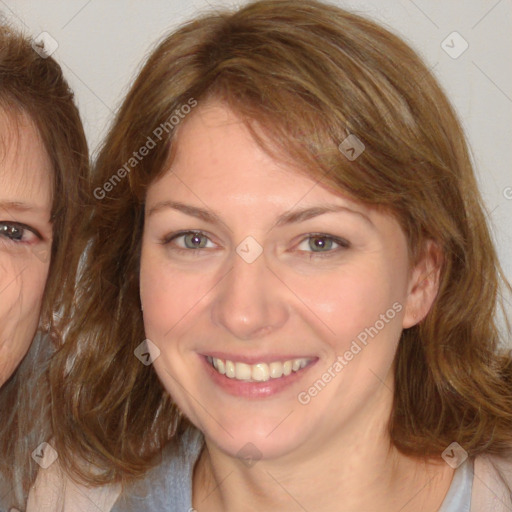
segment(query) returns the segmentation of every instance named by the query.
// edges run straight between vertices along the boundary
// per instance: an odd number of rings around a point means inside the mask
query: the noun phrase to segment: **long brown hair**
[[[164,39],[152,53],[122,104],[95,164],[88,235],[90,243],[76,297],[78,307],[69,327],[69,337],[52,364],[53,423],[62,464],[71,472],[97,484],[139,476],[155,462],[155,456],[186,424],[152,369],[134,357],[134,349],[145,339],[139,297],[138,270],[146,188],[172,161],[181,125],[171,126],[168,119],[190,101],[223,100],[240,115],[257,140],[269,153],[307,167],[309,174],[360,201],[393,212],[407,236],[411,265],[417,263],[427,240],[436,240],[444,255],[439,293],[426,319],[403,332],[395,360],[396,389],[389,427],[392,442],[404,453],[421,456],[438,456],[454,440],[472,455],[500,452],[512,444],[512,363],[508,355],[498,355],[500,337],[495,318],[501,277],[504,291],[510,292],[493,247],[463,132],[449,101],[423,62],[401,39],[374,23],[336,7],[314,1],[266,0],[246,5],[238,10],[208,13],[189,22]],[[349,133],[364,142],[365,152],[351,161],[338,149]],[[101,471],[90,474],[75,461],[80,459],[97,464]],[[151,145],[151,150],[139,159],[139,148]],[[260,130],[269,136],[273,146],[266,144]]]
[[[12,489],[12,506],[23,507],[31,484],[39,468],[29,455],[41,442],[48,441],[50,435],[49,396],[47,381],[47,366],[52,347],[50,340],[58,341],[60,329],[57,318],[69,316],[69,304],[64,298],[72,295],[76,277],[78,253],[72,249],[80,230],[79,226],[85,195],[85,186],[89,171],[89,161],[87,143],[78,111],[73,100],[73,95],[56,61],[51,57],[44,58],[35,51],[29,39],[6,25],[0,25],[0,109],[4,111],[15,129],[21,116],[27,116],[36,126],[53,168],[53,198],[51,216],[53,238],[50,265],[42,305],[39,333],[21,364],[0,390],[0,477]]]

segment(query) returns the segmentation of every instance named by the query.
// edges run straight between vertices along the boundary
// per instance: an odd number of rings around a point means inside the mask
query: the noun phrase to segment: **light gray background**
[[[378,1],[330,0],[334,3],[375,19],[401,36],[420,53],[441,82],[460,116],[469,139],[478,179],[488,209],[489,219],[502,263],[508,278],[512,281],[512,172],[511,168],[512,120],[512,65],[509,58],[512,45],[512,0],[384,0]],[[91,149],[95,150],[144,58],[157,41],[177,25],[205,8],[246,3],[223,0],[215,2],[176,0],[78,0],[56,1],[26,0],[0,0],[0,12],[10,22],[34,37],[46,30],[60,45],[53,55],[60,62],[71,85],[75,91]],[[440,45],[455,30],[469,43],[468,49],[457,58],[450,57]],[[512,300],[507,296],[507,308],[512,315]]]

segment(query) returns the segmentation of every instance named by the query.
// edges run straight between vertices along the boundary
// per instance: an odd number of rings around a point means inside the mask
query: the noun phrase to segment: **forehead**
[[[376,207],[356,200],[343,190],[325,183],[298,162],[292,162],[286,155],[281,158],[278,152],[270,154],[258,144],[241,118],[224,103],[213,102],[202,104],[186,118],[176,135],[175,152],[158,179],[149,186],[146,197],[146,207],[149,213],[178,202],[213,213],[222,222],[231,222],[232,229],[258,229],[262,226],[273,226],[276,219],[289,212],[331,206],[344,208],[356,213],[353,219],[358,218],[357,213],[369,218],[380,233],[389,239],[399,235],[401,229],[393,215]],[[265,136],[263,127],[260,135]]]
[[[360,204],[340,189],[330,186],[319,179],[318,174],[311,171],[304,164],[294,160],[275,145],[263,125],[253,124],[266,146],[261,146],[247,127],[242,118],[225,103],[214,99],[202,104],[186,118],[176,135],[175,150],[162,175],[149,190],[148,198],[153,198],[156,191],[209,203],[218,197],[223,204],[228,196],[232,205],[237,199],[246,206],[257,201],[291,206],[299,201],[303,203],[337,198],[353,204]]]
[[[170,171],[189,180],[215,185],[222,181],[227,191],[238,184],[255,192],[259,185],[266,181],[265,187],[274,185],[281,190],[283,180],[299,188],[309,188],[318,180],[304,166],[292,161],[289,156],[278,150],[262,125],[257,123],[251,123],[265,143],[265,147],[261,146],[238,113],[234,111],[225,103],[215,100],[209,100],[189,115],[177,133],[172,161],[168,162],[165,171]]]
[[[0,201],[23,202],[28,202],[42,208],[47,209],[52,198],[52,168],[51,163],[37,128],[31,119],[26,114],[19,112],[13,112],[0,108]]]

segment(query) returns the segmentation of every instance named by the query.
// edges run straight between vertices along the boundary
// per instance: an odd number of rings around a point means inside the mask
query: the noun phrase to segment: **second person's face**
[[[52,226],[50,220],[52,198],[51,165],[37,130],[31,121],[25,116],[14,118],[0,110],[0,386],[6,382],[26,354],[37,329],[43,296],[48,273],[52,235]]]

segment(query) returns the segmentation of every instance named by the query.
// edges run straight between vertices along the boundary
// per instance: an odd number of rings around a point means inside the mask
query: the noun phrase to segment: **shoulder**
[[[76,482],[63,471],[57,460],[46,469],[41,469],[30,492],[26,512],[106,512],[126,510],[140,510],[141,500],[144,500],[144,506],[155,503],[155,507],[148,510],[160,510],[166,508],[157,508],[163,503],[191,503],[191,475],[195,461],[199,454],[203,443],[203,435],[194,429],[190,429],[177,439],[168,444],[164,450],[159,464],[147,472],[145,476],[122,491],[121,485],[109,485],[97,487],[91,487]]]
[[[163,450],[159,462],[141,478],[125,489],[121,494],[113,507],[112,512],[130,512],[144,510],[167,510],[169,502],[173,504],[176,510],[192,510],[192,483],[193,469],[196,461],[199,456],[204,443],[203,435],[194,428],[188,428],[185,432],[170,441]]]
[[[512,455],[502,456],[484,454],[476,457],[474,463],[474,474],[472,494],[472,511],[503,512],[508,511],[512,509]]]
[[[90,487],[84,484],[79,484],[65,474],[56,460],[52,465],[45,469],[40,469],[36,481],[30,490],[26,512],[109,512],[120,492],[120,485],[109,485],[97,487]]]

